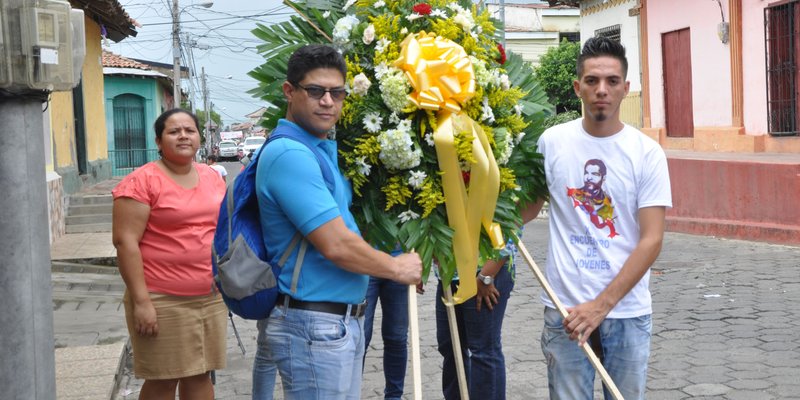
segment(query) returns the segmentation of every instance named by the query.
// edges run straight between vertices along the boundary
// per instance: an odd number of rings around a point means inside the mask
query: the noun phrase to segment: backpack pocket
[[[250,247],[241,233],[233,242],[226,253],[220,259],[218,265],[218,277],[222,291],[229,297],[239,300],[265,289],[271,289],[277,286],[277,281],[270,264],[260,259]]]

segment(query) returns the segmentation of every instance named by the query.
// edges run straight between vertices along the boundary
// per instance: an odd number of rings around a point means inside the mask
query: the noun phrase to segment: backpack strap
[[[333,194],[335,190],[335,181],[332,172],[328,163],[324,158],[324,157],[312,142],[307,134],[297,135],[290,133],[290,131],[284,130],[279,127],[272,133],[267,141],[262,146],[262,151],[267,145],[271,141],[282,138],[287,138],[305,145],[316,157],[326,184],[330,192]]]

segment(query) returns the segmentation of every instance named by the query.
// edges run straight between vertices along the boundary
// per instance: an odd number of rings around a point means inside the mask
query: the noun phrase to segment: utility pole
[[[55,399],[55,365],[48,212],[45,169],[42,105],[48,94],[43,91],[40,96],[0,97],[0,170],[5,171],[0,177],[3,194],[0,198],[0,208],[3,212],[3,222],[0,226],[0,252],[3,256],[3,266],[0,270],[0,291],[3,301],[3,309],[0,313],[0,384],[4,393],[13,398],[26,399]]]
[[[172,7],[172,31],[173,53],[173,88],[174,108],[180,108],[181,79],[180,68],[180,40],[179,35],[180,31],[179,10],[179,5],[178,0],[173,0]]]
[[[500,19],[502,23],[502,42],[501,42],[504,48],[506,47],[506,30],[505,9],[505,1],[503,0],[499,0],[500,18]]]
[[[213,148],[212,144],[211,129],[211,116],[209,104],[209,100],[206,75],[204,67],[201,68],[202,78],[202,88],[203,94],[204,110],[206,114],[205,127],[205,132],[206,144],[208,152],[207,154],[211,154]]]

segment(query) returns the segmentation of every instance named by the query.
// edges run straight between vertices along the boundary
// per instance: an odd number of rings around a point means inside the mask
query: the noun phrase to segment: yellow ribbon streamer
[[[404,70],[415,91],[409,97],[418,108],[439,111],[437,116],[438,126],[433,135],[439,166],[443,173],[442,180],[448,223],[454,230],[453,249],[460,281],[454,301],[457,305],[477,294],[476,280],[468,278],[476,275],[477,269],[481,225],[486,230],[494,247],[499,249],[505,244],[499,225],[493,221],[500,183],[499,169],[485,133],[477,123],[464,114],[460,113],[462,104],[466,103],[475,93],[475,81],[473,67],[466,53],[461,46],[449,40],[422,32],[410,35],[402,42],[401,56],[393,65]],[[473,137],[472,150],[476,162],[471,165],[469,192],[464,183],[455,146],[455,135],[462,132],[470,132]]]

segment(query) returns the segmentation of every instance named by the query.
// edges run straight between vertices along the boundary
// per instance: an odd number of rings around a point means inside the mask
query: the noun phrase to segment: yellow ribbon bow
[[[418,108],[437,111],[438,126],[433,135],[439,166],[443,173],[442,179],[448,223],[454,229],[453,246],[460,282],[453,301],[457,304],[463,303],[477,293],[476,279],[471,279],[477,272],[481,224],[487,232],[495,248],[499,249],[505,244],[499,225],[493,221],[500,183],[499,170],[487,137],[480,125],[461,112],[461,108],[475,93],[475,79],[472,63],[462,47],[452,41],[423,32],[411,34],[402,42],[401,55],[394,65],[405,72],[414,90],[409,98]],[[476,162],[471,165],[469,191],[464,182],[456,151],[454,135],[463,132],[470,132],[473,138],[472,149]]]

